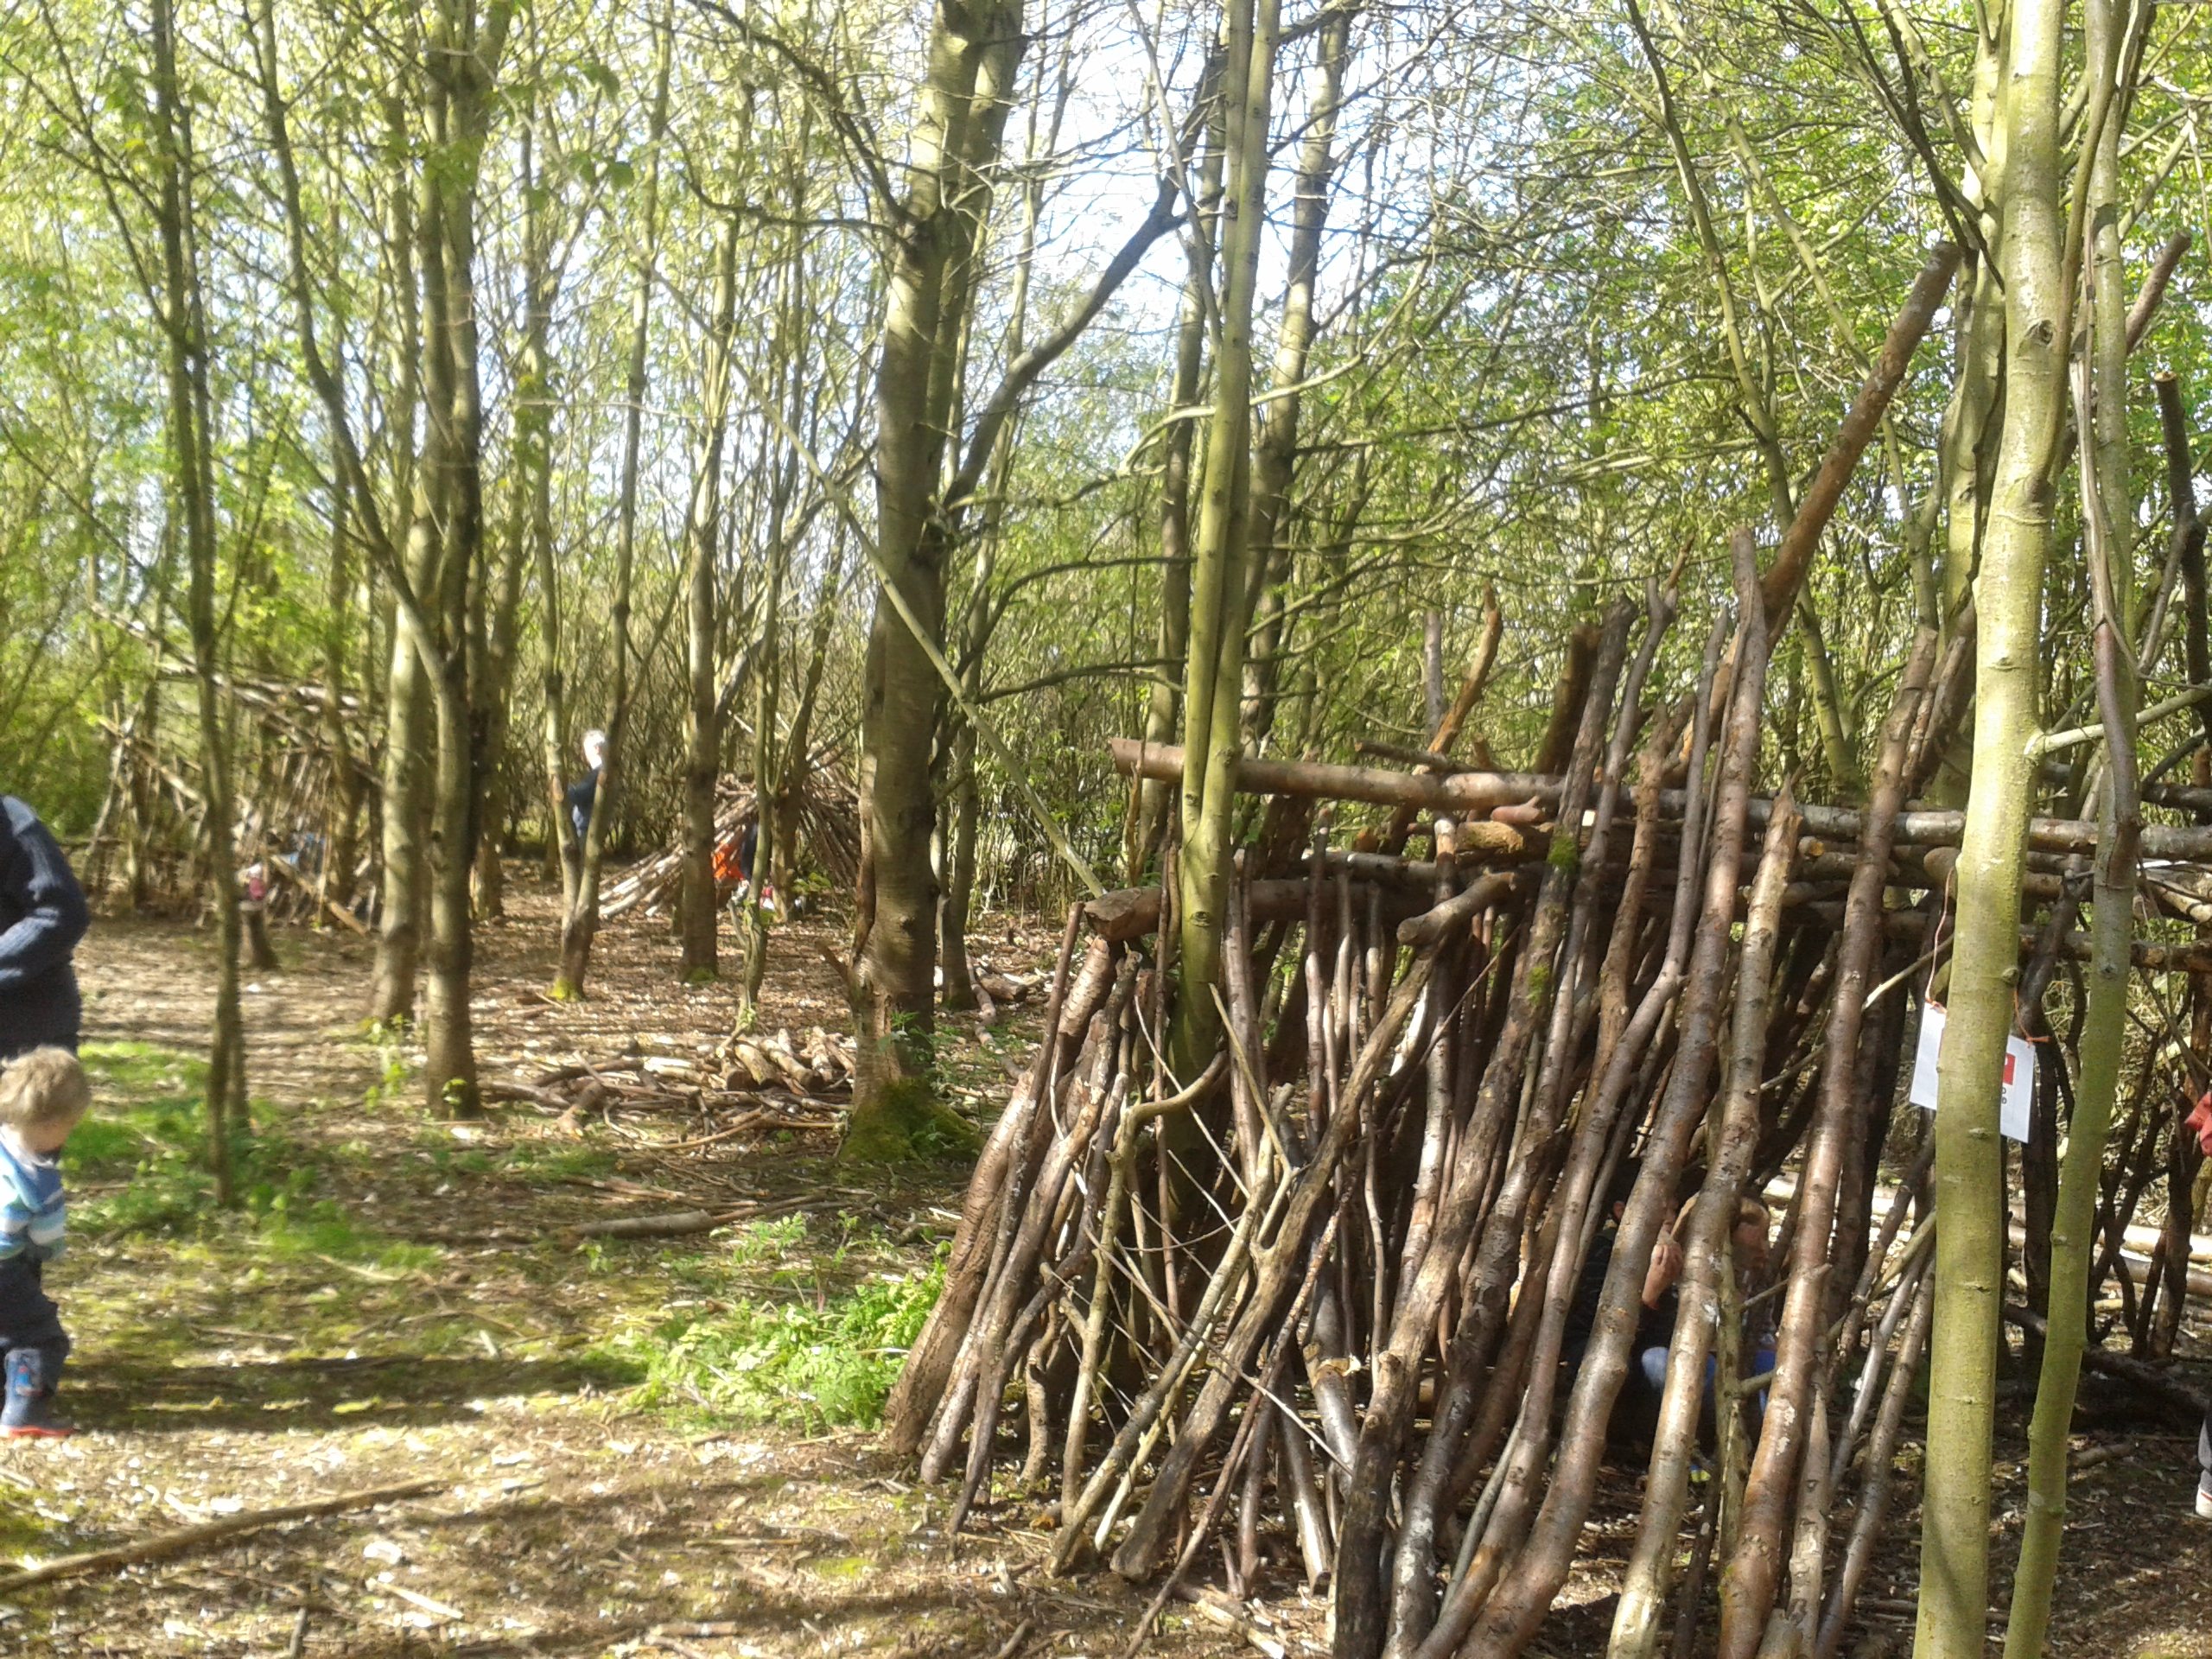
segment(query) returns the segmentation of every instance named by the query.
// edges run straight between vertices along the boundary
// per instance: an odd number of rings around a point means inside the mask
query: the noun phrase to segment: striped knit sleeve
[[[16,1182],[0,1176],[0,1195],[4,1195],[4,1201],[0,1203],[0,1260],[9,1260],[22,1255],[30,1245],[33,1228],[39,1219],[40,1210],[27,1202]]]
[[[31,1213],[26,1230],[32,1255],[37,1260],[49,1261],[60,1258],[65,1249],[67,1207],[65,1192],[57,1180],[50,1198]]]

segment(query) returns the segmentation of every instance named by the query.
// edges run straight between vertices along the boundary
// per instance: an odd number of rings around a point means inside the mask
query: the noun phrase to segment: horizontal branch
[[[283,1507],[239,1514],[156,1535],[132,1544],[67,1556],[0,1578],[0,1594],[10,1593],[30,1586],[109,1571],[168,1557],[280,1522],[309,1519],[372,1507],[444,1490],[445,1481],[426,1478]]]
[[[1448,775],[1416,775],[1370,768],[1311,762],[1275,761],[1247,758],[1237,763],[1236,785],[1238,792],[1256,795],[1285,795],[1357,801],[1452,814],[1535,800],[1551,804],[1559,798],[1560,783],[1555,778],[1528,773],[1463,772]],[[1117,772],[1164,782],[1181,781],[1185,752],[1179,746],[1147,745],[1138,740],[1117,738],[1109,741]]]

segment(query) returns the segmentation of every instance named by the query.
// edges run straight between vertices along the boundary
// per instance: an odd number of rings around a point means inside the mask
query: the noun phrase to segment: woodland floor
[[[280,1526],[164,1562],[22,1592],[0,1604],[0,1653],[82,1656],[708,1655],[807,1659],[848,1651],[1033,1659],[1118,1655],[1147,1598],[1105,1575],[1054,1580],[1034,1505],[1007,1494],[948,1554],[938,1525],[945,1506],[849,1421],[877,1401],[965,1179],[954,1164],[890,1176],[838,1165],[828,1134],[652,1151],[702,1131],[697,1118],[590,1120],[578,1129],[528,1106],[459,1126],[425,1118],[405,1050],[361,1035],[370,948],[352,936],[280,929],[281,970],[247,981],[255,1133],[239,1146],[244,1210],[217,1217],[188,1155],[213,986],[209,936],[178,924],[104,920],[79,954],[100,1116],[72,1142],[73,1248],[48,1277],[76,1342],[63,1400],[86,1432],[67,1442],[0,1444],[0,1557],[48,1560],[221,1516],[424,1478],[440,1490],[381,1508]],[[2190,1516],[2194,1440],[2175,1425],[2113,1420],[2084,1438],[2126,1444],[2076,1482],[2053,1652],[2212,1659],[2212,1526]],[[518,871],[508,920],[481,930],[476,1021],[485,1076],[526,1081],[551,1066],[626,1049],[697,1055],[728,1033],[728,988],[676,985],[665,921],[626,918],[602,935],[588,1001],[551,1003],[552,905]],[[1561,1656],[1602,1651],[1640,1471],[1610,1467],[1581,1564],[1535,1651]],[[764,1024],[836,1028],[843,996],[819,950],[838,931],[802,920],[778,933]],[[1914,1514],[1902,1506],[1847,1652],[1901,1654],[1909,1639]],[[988,1039],[957,1021],[945,1065],[960,1104],[988,1118],[1034,1021],[1018,1014]],[[586,1219],[747,1205],[766,1213],[705,1238],[563,1243],[558,1230]],[[1265,1619],[1294,1654],[1326,1651],[1322,1599],[1306,1595],[1278,1554],[1260,1595]],[[2018,1538],[2025,1401],[2007,1402],[1996,1509],[2000,1561]],[[999,922],[973,948],[1006,972],[1049,969],[1057,931]],[[1174,1605],[1149,1651],[1179,1657],[1238,1650],[1236,1639]],[[455,1243],[493,1229],[534,1243]]]

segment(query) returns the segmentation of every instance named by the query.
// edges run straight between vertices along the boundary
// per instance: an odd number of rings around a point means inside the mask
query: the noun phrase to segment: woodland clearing
[[[772,1344],[724,1352],[695,1342],[742,1305],[836,1313],[868,1286],[922,1283],[966,1172],[958,1161],[861,1172],[836,1163],[829,1132],[652,1152],[696,1128],[628,1113],[571,1128],[526,1104],[463,1124],[425,1122],[404,1087],[405,1052],[361,1035],[354,1015],[370,952],[359,940],[300,928],[278,932],[283,969],[251,979],[245,1006],[257,1083],[245,1212],[218,1217],[162,1128],[191,1123],[196,1046],[213,990],[208,935],[175,922],[99,923],[80,952],[100,1119],[76,1154],[80,1230],[55,1286],[78,1344],[65,1392],[81,1435],[0,1448],[0,1552],[26,1562],[131,1541],[211,1518],[421,1479],[438,1490],[377,1509],[271,1528],[161,1562],[18,1592],[0,1612],[0,1650],[40,1655],[549,1655],[1118,1654],[1149,1595],[1102,1571],[1057,1580],[1035,1501],[1001,1483],[948,1555],[938,1529],[947,1502],[877,1446],[868,1417],[886,1373],[796,1380]],[[2212,1538],[2184,1531],[2189,1436],[2103,1400],[2111,1424],[2085,1437],[2054,1614],[2054,1654],[2212,1655]],[[487,928],[480,1006],[489,1076],[529,1073],[626,1046],[704,1052],[727,1032],[728,990],[673,983],[664,924],[640,918],[609,928],[599,988],[588,1001],[554,1005],[539,994],[555,955],[545,896],[521,888],[513,924]],[[1601,1652],[1634,1515],[1640,1470],[1614,1465],[1543,1652]],[[827,1020],[839,988],[814,948],[830,925],[793,923],[762,1002],[767,1028]],[[1900,1652],[1912,1605],[1912,1516],[1902,1510],[1860,1609],[1855,1653]],[[578,1223],[733,1204],[809,1207],[695,1239],[564,1240]],[[1016,1013],[985,1043],[970,1024],[944,1044],[957,1098],[989,1116],[1004,1095],[1001,1058],[1024,1052],[1034,1017]],[[1291,1653],[1322,1651],[1325,1600],[1306,1594],[1284,1540],[1247,1611]],[[1150,1639],[1163,1656],[1252,1649],[1185,1608]],[[1999,1446],[1999,1560],[2023,1502],[2024,1424],[2006,1423]],[[1051,958],[1049,937],[1001,918],[972,949],[1017,970]],[[772,1421],[760,1394],[715,1401],[696,1385],[750,1362],[793,1389]],[[485,1224],[537,1236],[536,1243],[441,1242]]]

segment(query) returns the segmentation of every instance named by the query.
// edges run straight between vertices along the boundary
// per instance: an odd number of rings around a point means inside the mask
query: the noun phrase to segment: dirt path
[[[1027,1654],[1116,1651],[1139,1603],[1110,1585],[1039,1583],[1047,1541],[1004,1508],[949,1562],[937,1533],[944,1502],[911,1490],[864,1431],[838,1421],[879,1396],[893,1361],[853,1336],[911,1314],[962,1172],[944,1166],[893,1180],[854,1174],[820,1134],[654,1154],[691,1124],[616,1121],[573,1134],[528,1107],[459,1127],[429,1122],[415,1100],[409,1056],[358,1034],[370,949],[353,938],[280,931],[281,972],[249,977],[246,998],[257,1130],[239,1151],[246,1210],[215,1215],[187,1155],[213,989],[207,938],[177,925],[106,922],[82,950],[88,1060],[101,1080],[100,1119],[73,1144],[73,1247],[49,1278],[76,1341],[64,1399],[86,1433],[67,1442],[0,1444],[0,1557],[42,1559],[128,1541],[219,1516],[429,1478],[440,1491],[378,1510],[284,1526],[157,1566],[24,1592],[0,1605],[0,1652],[86,1656],[285,1653],[305,1618],[307,1655],[410,1655],[995,1653],[1026,1621]],[[602,940],[594,998],[578,1006],[547,1001],[554,936],[546,900],[522,893],[514,921],[485,929],[476,1013],[486,1076],[526,1077],[582,1055],[708,1048],[728,1029],[728,991],[672,984],[664,922],[617,925]],[[764,1011],[769,1028],[833,1023],[842,1000],[818,949],[831,931],[798,925],[783,933]],[[770,1217],[701,1240],[562,1244],[555,1230],[577,1220],[749,1202]],[[967,1032],[955,1050],[977,1096],[1020,1037],[978,1045]],[[539,1244],[471,1246],[439,1240],[492,1227],[543,1236]],[[1052,940],[1000,938],[999,961],[1025,969]],[[1223,1638],[1172,1636],[1169,1650],[1218,1651]],[[784,1423],[731,1427],[766,1408]]]
[[[916,1491],[863,1429],[927,1295],[925,1274],[965,1173],[942,1166],[893,1179],[836,1164],[828,1135],[777,1133],[671,1154],[653,1147],[696,1135],[697,1119],[619,1117],[573,1129],[527,1106],[461,1126],[425,1117],[408,1052],[360,1035],[370,948],[352,937],[280,931],[283,969],[247,982],[256,1132],[238,1144],[244,1209],[214,1212],[194,1160],[199,1060],[213,1007],[207,938],[180,925],[105,921],[80,953],[100,1116],[72,1142],[73,1249],[50,1279],[77,1342],[64,1397],[86,1433],[66,1443],[0,1443],[0,1560],[48,1560],[233,1514],[427,1478],[438,1491],[384,1508],[278,1527],[167,1562],[0,1599],[0,1653],[70,1656],[702,1655],[809,1659],[851,1650],[1025,1659],[1119,1656],[1143,1600],[1108,1576],[1054,1580],[1036,1504],[1008,1498],[986,1509],[950,1556],[938,1532],[945,1497]],[[2212,1528],[2189,1519],[2190,1440],[2137,1428],[2076,1484],[2052,1651],[2212,1659]],[[476,1016],[485,1076],[525,1080],[584,1056],[711,1049],[732,1015],[727,989],[676,986],[664,921],[625,921],[603,936],[591,1001],[552,1004],[550,905],[522,885],[512,921],[483,929]],[[1535,1650],[1557,1656],[1602,1653],[1640,1471],[1610,1468],[1576,1574]],[[842,995],[820,951],[836,931],[801,923],[782,932],[763,1011],[769,1028],[836,1026]],[[1902,1499],[1848,1651],[1872,1659],[1909,1645],[1913,1551],[1909,1496]],[[700,1239],[564,1243],[560,1229],[591,1218],[744,1205],[761,1218]],[[1288,1541],[1268,1539],[1274,1561],[1258,1590],[1290,1655],[1326,1652],[1325,1607],[1287,1569]],[[983,1106],[1027,1039],[1022,1020],[986,1041],[963,1025],[945,1043],[955,1097]],[[1181,1656],[1251,1650],[1182,1609],[1149,1652]],[[1994,1525],[2009,1559],[2024,1499],[2017,1444],[2002,1442]],[[1033,928],[976,946],[1011,972],[1049,963],[1055,939]],[[457,1243],[490,1230],[537,1243]]]

